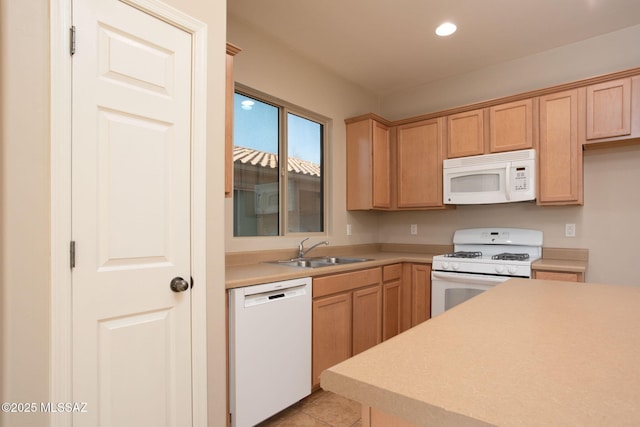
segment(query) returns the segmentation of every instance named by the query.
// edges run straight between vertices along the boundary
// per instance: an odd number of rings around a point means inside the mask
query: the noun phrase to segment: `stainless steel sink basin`
[[[328,257],[322,257],[306,258],[276,261],[271,261],[270,263],[282,265],[291,267],[312,268],[349,264],[367,261],[371,261],[373,259],[354,257]]]

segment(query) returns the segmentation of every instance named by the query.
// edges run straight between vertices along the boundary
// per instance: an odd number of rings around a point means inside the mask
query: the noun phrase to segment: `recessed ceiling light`
[[[457,26],[455,24],[448,22],[446,22],[437,27],[436,31],[435,31],[438,36],[448,36],[452,34],[457,30]]]

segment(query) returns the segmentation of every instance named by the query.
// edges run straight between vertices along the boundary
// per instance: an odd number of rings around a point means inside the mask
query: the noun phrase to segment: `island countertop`
[[[512,279],[448,311],[323,372],[320,380],[323,388],[417,425],[582,426],[598,425],[609,426],[640,425],[640,287],[524,279]]]

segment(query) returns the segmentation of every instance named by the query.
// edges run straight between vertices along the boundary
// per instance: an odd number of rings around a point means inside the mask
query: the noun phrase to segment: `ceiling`
[[[640,24],[640,1],[636,0],[227,0],[228,15],[272,37],[299,54],[380,95],[403,90],[547,50],[635,25]],[[450,37],[442,38],[434,34],[435,27],[445,21],[453,21],[459,30]]]

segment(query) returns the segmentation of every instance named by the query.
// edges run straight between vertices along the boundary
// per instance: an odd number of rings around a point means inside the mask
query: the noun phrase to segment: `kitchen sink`
[[[274,261],[269,262],[269,263],[282,265],[291,267],[314,268],[339,265],[363,262],[373,260],[368,258],[352,257],[337,257],[328,256],[324,257],[304,258],[296,258],[288,260]]]

